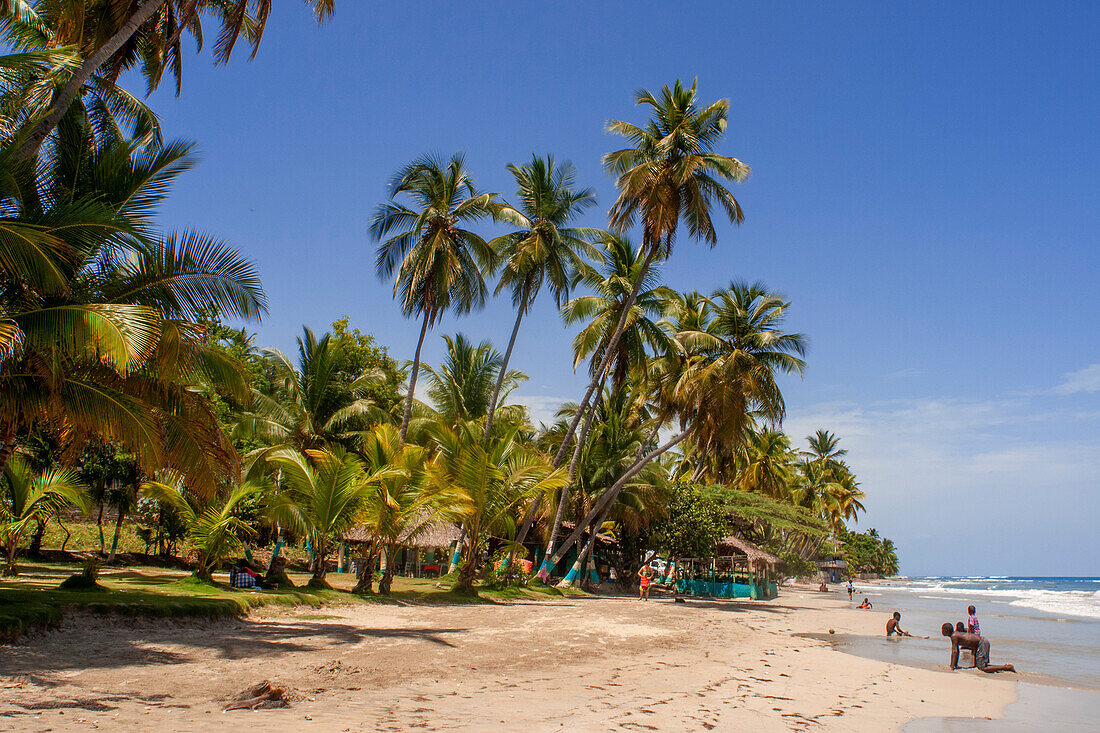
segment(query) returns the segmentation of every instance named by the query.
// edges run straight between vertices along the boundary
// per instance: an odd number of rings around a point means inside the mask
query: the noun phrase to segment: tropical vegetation
[[[413,357],[404,364],[344,316],[322,332],[303,326],[294,355],[256,346],[252,328],[268,311],[257,266],[231,245],[201,231],[161,231],[157,216],[175,181],[195,165],[192,142],[166,140],[155,113],[118,83],[128,69],[142,72],[149,92],[169,73],[178,89],[182,78],[181,34],[202,38],[202,23],[217,25],[216,59],[226,61],[240,39],[256,53],[272,3],[261,0],[147,0],[138,4],[7,2],[0,30],[12,53],[0,60],[0,528],[9,574],[21,550],[39,556],[47,525],[94,516],[99,542],[80,550],[116,562],[127,526],[163,557],[177,553],[205,584],[230,562],[268,562],[298,552],[318,589],[351,548],[360,569],[355,591],[371,593],[376,566],[381,594],[390,593],[398,557],[435,529],[455,530],[449,584],[466,594],[488,577],[528,581],[527,562],[545,582],[571,558],[564,584],[583,577],[586,564],[612,563],[624,579],[652,554],[704,554],[724,533],[735,533],[781,554],[796,568],[837,549],[861,572],[897,572],[897,552],[878,533],[854,534],[849,529],[864,511],[865,494],[835,435],[821,429],[800,449],[782,427],[787,408],[780,384],[807,369],[807,337],[789,327],[795,306],[769,285],[733,280],[709,291],[672,289],[662,276],[679,234],[714,248],[746,214],[727,186],[747,180],[749,165],[724,153],[729,101],[703,102],[694,82],[636,93],[647,119],[607,124],[627,145],[602,158],[618,192],[601,227],[584,226],[597,199],[572,166],[546,154],[507,167],[515,195],[481,191],[464,156],[422,156],[399,168],[369,222],[377,275],[393,289],[400,313],[420,326]],[[535,425],[515,392],[526,379],[514,349],[523,323],[547,292],[566,326],[574,329],[573,366],[586,372],[587,388],[548,425]],[[509,295],[515,314],[503,354],[489,341],[447,334],[443,362],[425,365],[421,353],[432,328],[484,306],[493,291]],[[332,14],[332,0],[307,0],[319,21]],[[113,515],[114,529],[109,551],[103,522]]]

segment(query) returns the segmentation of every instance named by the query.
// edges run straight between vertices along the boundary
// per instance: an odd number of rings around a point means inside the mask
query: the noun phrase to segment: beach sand
[[[848,655],[802,633],[882,633],[887,612],[854,610],[840,594],[784,589],[780,598],[767,602],[639,600],[628,598],[567,598],[498,605],[357,605],[261,612],[244,621],[181,625],[86,616],[67,620],[60,630],[0,648],[0,730],[74,730],[140,728],[156,731],[224,730],[238,725],[273,730],[363,731],[384,730],[744,730],[894,731],[911,719],[927,716],[998,717],[1015,696],[1015,676],[919,669]],[[264,678],[289,690],[292,706],[287,709],[221,712],[226,699]]]

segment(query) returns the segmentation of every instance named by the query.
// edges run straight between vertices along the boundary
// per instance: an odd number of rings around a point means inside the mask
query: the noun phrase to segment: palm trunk
[[[559,585],[559,587],[568,587],[575,582],[579,581],[582,585],[587,579],[584,577],[583,573],[587,560],[593,551],[599,529],[605,521],[610,512],[611,504],[603,511],[598,520],[592,526],[589,539],[578,556],[573,566]]]
[[[540,496],[535,498],[527,512],[516,538],[516,543],[522,546],[534,521],[536,515],[541,504],[542,497]]]
[[[411,418],[412,406],[414,397],[414,393],[420,364],[420,356],[422,347],[428,328],[431,315],[431,311],[427,311],[425,315],[414,356],[408,391],[400,433],[399,439],[401,445],[405,444],[408,427]]]
[[[527,307],[526,298],[517,311],[517,315],[492,396],[486,419],[486,423],[483,438],[484,442],[488,442],[491,432],[496,407],[516,340],[523,316]]]
[[[105,539],[103,529],[103,523],[104,503],[101,499],[99,506],[97,521],[99,541],[100,543],[100,554],[102,555],[105,551]]]
[[[687,435],[686,431],[674,437],[664,444],[635,462],[611,488],[603,494],[593,507],[570,535],[559,547],[550,562],[550,567],[555,566],[583,533],[584,529],[592,522],[606,509],[611,506],[626,483],[651,461],[681,442]]]
[[[124,507],[120,504],[117,511],[117,518],[112,543],[111,550],[107,560],[108,564],[114,561],[116,555],[118,543],[120,538],[121,528],[125,514]]]
[[[588,410],[584,426],[576,443],[569,470],[569,483],[564,487],[549,537],[543,563],[538,573],[538,577],[544,582],[549,578],[549,574],[553,569],[553,565],[548,566],[546,561],[553,556],[554,542],[560,529],[563,518],[564,508],[570,495],[584,442],[589,432],[596,410],[594,404],[592,409]],[[599,389],[602,390],[607,376],[606,370],[602,375],[599,384]]]
[[[133,36],[139,28],[153,16],[168,0],[146,0],[129,18],[117,32],[85,60],[52,101],[47,113],[32,129],[30,134],[17,152],[17,160],[31,160],[36,158],[43,143],[57,126],[71,105],[79,96],[83,86],[96,71],[101,66]]]
[[[71,533],[62,521],[60,513],[56,515],[57,522],[62,531],[65,533],[65,537],[61,545],[60,549],[63,554],[66,550],[67,544],[71,536]]]
[[[36,518],[36,528],[28,548],[28,555],[36,558],[41,557],[41,547],[46,524],[44,520],[40,516]]]
[[[0,474],[5,468],[7,463],[15,448],[15,429],[5,425],[0,430]]]
[[[644,261],[629,297],[624,303],[623,310],[616,328],[607,346],[603,359],[580,404],[577,415],[573,419],[553,463],[554,468],[561,466],[571,441],[581,420],[585,415],[588,404],[598,385],[607,371],[614,357],[616,347],[623,334],[628,318],[650,265],[656,254],[657,250],[655,246],[649,246],[649,252]]]
[[[701,456],[699,462],[694,471],[690,480],[691,483],[697,483],[702,478],[706,467],[705,462]]]

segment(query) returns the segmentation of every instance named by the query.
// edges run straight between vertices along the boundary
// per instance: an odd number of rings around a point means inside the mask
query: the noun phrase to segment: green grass
[[[253,609],[270,606],[283,607],[305,606],[316,608],[328,605],[368,603],[453,604],[487,604],[554,597],[584,595],[582,591],[515,587],[500,589],[480,587],[472,594],[459,594],[450,590],[450,579],[395,577],[390,597],[376,594],[357,595],[349,593],[356,579],[348,573],[331,573],[326,577],[332,589],[312,590],[305,587],[310,575],[303,573],[289,573],[297,589],[260,591],[231,589],[223,582],[209,583],[200,581],[188,572],[155,567],[104,568],[99,575],[99,588],[83,590],[64,590],[59,588],[60,583],[81,569],[78,564],[20,561],[20,576],[0,580],[0,640],[12,640],[26,633],[58,626],[65,614],[74,611],[132,617],[209,619],[244,615]],[[300,616],[317,620],[336,617],[317,614]],[[214,579],[225,581],[228,574],[220,573]]]
[[[11,639],[33,630],[56,626],[67,612],[74,610],[86,612],[136,617],[209,619],[230,616],[242,616],[252,609],[264,606],[313,606],[355,601],[357,597],[334,590],[249,591],[232,589],[222,584],[202,582],[182,571],[173,571],[157,568],[107,569],[98,577],[101,589],[63,590],[58,587],[65,578],[80,570],[76,565],[22,562],[19,567],[22,575],[0,582],[0,638]]]

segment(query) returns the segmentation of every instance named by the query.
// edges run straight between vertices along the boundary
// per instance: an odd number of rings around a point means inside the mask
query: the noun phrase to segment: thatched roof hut
[[[745,555],[751,568],[763,566],[773,568],[781,562],[778,557],[766,551],[749,541],[739,537],[730,535],[721,539],[717,542],[718,551],[723,552],[729,552],[736,555]]]
[[[450,523],[441,522],[437,524],[430,524],[423,527],[417,532],[406,532],[398,537],[398,544],[402,546],[426,549],[446,548],[460,539],[461,531],[459,527]],[[347,531],[341,536],[341,540],[350,544],[360,544],[368,542],[372,539],[370,531],[365,526],[357,526]]]

